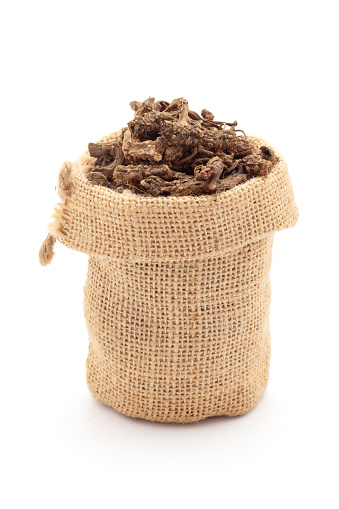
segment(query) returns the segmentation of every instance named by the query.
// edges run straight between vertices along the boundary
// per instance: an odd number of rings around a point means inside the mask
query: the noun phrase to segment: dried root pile
[[[134,119],[129,122],[127,128],[122,129],[119,139],[114,143],[90,143],[88,147],[90,155],[96,159],[95,165],[88,171],[88,178],[92,183],[111,188],[119,192],[129,189],[135,192],[154,196],[167,195],[177,196],[209,194],[228,190],[254,177],[268,175],[277,160],[272,150],[265,146],[255,149],[242,130],[236,130],[237,122],[229,123],[214,120],[214,115],[204,109],[200,115],[188,109],[188,103],[184,98],[175,99],[170,103],[149,98],[143,102],[132,101],[130,104],[135,113]]]

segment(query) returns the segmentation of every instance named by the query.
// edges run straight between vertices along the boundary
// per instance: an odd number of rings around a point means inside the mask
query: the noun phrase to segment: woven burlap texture
[[[254,406],[261,396],[268,382],[270,355],[270,334],[269,315],[271,292],[269,276],[274,232],[295,225],[298,215],[287,165],[281,157],[268,177],[256,178],[221,194],[180,197],[156,197],[137,195],[127,190],[121,193],[89,183],[85,174],[95,160],[86,152],[72,165],[66,163],[60,172],[59,191],[62,201],[55,210],[54,221],[49,227],[50,234],[67,246],[90,255],[84,294],[84,310],[89,336],[89,351],[86,368],[88,388],[97,399],[126,415],[161,422],[192,422],[212,416],[242,414]],[[261,139],[250,137],[256,145],[269,145]],[[114,133],[99,141],[114,140],[120,133]]]

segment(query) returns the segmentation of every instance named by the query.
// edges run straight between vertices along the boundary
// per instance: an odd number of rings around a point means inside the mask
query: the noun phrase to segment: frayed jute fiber
[[[48,264],[52,257],[55,238],[68,247],[90,255],[84,294],[84,312],[89,335],[89,351],[86,369],[88,387],[95,398],[126,415],[153,421],[187,423],[213,416],[243,414],[253,407],[260,398],[268,382],[270,355],[270,331],[269,316],[271,292],[269,276],[274,232],[293,226],[299,218],[287,166],[281,156],[269,176],[256,178],[221,194],[178,197],[156,197],[137,195],[128,190],[122,193],[90,183],[85,176],[95,160],[86,152],[74,164],[64,163],[59,176],[59,192],[62,202],[57,206],[48,236],[40,251],[41,264]],[[257,146],[269,144],[258,138],[250,137]],[[110,141],[117,137],[117,132],[99,141]]]

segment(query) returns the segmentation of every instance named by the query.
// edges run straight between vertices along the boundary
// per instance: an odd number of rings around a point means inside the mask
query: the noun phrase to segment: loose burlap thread
[[[56,208],[48,239],[40,252],[43,265],[52,258],[54,238],[71,248],[89,254],[88,272],[84,293],[84,312],[89,335],[89,350],[86,368],[87,384],[94,397],[126,415],[161,422],[191,422],[217,415],[237,415],[247,412],[259,400],[268,382],[270,355],[270,333],[269,316],[271,292],[269,276],[274,232],[294,225],[299,218],[287,166],[282,157],[267,177],[256,178],[221,194],[179,197],[156,197],[137,195],[128,190],[121,193],[92,184],[86,179],[86,172],[95,162],[86,151],[73,165],[65,163],[59,175],[59,191],[62,201]],[[261,139],[250,137],[257,146],[269,145]],[[120,133],[114,133],[99,141],[113,141]]]

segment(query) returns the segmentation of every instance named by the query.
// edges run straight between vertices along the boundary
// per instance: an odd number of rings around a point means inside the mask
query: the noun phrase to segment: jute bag
[[[41,264],[47,264],[52,258],[55,238],[68,247],[90,255],[84,294],[84,312],[89,335],[89,350],[86,369],[88,387],[95,398],[126,415],[161,422],[192,422],[212,416],[243,414],[253,407],[261,396],[268,382],[270,354],[270,335],[269,316],[271,292],[269,276],[274,232],[295,225],[298,215],[287,166],[281,157],[268,177],[256,178],[221,194],[179,197],[156,197],[137,195],[127,190],[121,193],[89,183],[85,173],[94,161],[86,151],[73,165],[65,163],[59,175],[59,193],[62,199],[55,212],[54,221],[49,227],[50,233],[40,251]],[[269,145],[259,138],[250,138],[258,145]],[[99,141],[113,141],[117,133]]]

